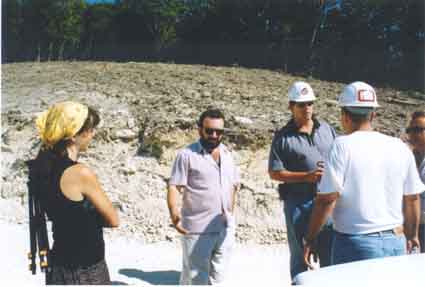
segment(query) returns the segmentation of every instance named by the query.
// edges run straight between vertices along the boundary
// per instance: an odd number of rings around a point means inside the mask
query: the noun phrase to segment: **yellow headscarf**
[[[36,120],[36,125],[41,139],[43,143],[50,147],[54,145],[62,139],[68,139],[74,136],[82,127],[88,115],[88,107],[76,102],[67,101],[65,102],[57,103],[41,114]]]

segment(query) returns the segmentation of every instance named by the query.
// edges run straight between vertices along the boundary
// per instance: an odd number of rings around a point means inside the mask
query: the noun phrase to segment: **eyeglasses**
[[[297,102],[295,105],[300,108],[303,108],[307,106],[312,106],[313,104],[313,102]]]
[[[425,131],[425,127],[413,126],[414,127],[410,127],[406,128],[406,133],[420,133]]]
[[[220,136],[223,135],[224,131],[224,129],[219,129],[209,128],[205,128],[205,130],[206,134],[211,135],[215,134],[214,133],[214,132],[218,135],[216,136]]]

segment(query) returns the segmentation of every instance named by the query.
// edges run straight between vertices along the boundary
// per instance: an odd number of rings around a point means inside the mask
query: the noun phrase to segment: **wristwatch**
[[[316,240],[312,239],[308,239],[305,237],[303,237],[302,240],[303,246],[312,246],[314,245],[314,241]]]

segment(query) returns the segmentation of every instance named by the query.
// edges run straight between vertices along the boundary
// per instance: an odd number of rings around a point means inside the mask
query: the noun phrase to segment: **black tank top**
[[[78,163],[67,158],[56,161],[53,165],[51,180],[52,188],[48,193],[47,202],[47,214],[52,223],[53,239],[54,241],[50,256],[51,263],[55,265],[74,267],[83,267],[92,265],[104,259],[104,253],[103,222],[102,218],[91,203],[85,198],[81,201],[73,201],[69,199],[61,192],[60,185],[60,180],[65,170]]]

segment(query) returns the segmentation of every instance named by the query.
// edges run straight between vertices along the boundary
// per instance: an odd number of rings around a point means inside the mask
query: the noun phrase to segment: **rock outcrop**
[[[169,176],[172,162],[178,150],[197,138],[196,120],[201,112],[211,105],[223,109],[227,118],[225,142],[231,147],[242,172],[242,186],[237,204],[238,240],[242,242],[272,243],[285,241],[286,237],[282,210],[276,190],[277,183],[270,180],[267,174],[268,151],[274,131],[280,128],[290,117],[287,105],[286,91],[292,82],[301,78],[267,70],[163,64],[135,63],[81,62],[7,64],[2,66],[2,135],[1,140],[2,170],[0,204],[0,219],[22,223],[26,222],[27,194],[25,161],[35,156],[39,146],[34,120],[38,113],[46,109],[50,104],[65,100],[74,100],[89,104],[100,111],[102,121],[91,147],[80,159],[96,171],[105,190],[120,210],[122,226],[114,234],[129,234],[145,242],[177,239],[177,233],[170,225],[166,203],[166,183]],[[408,115],[414,110],[425,108],[425,95],[415,92],[405,92],[378,88],[377,93],[381,105],[375,127],[384,133],[399,136],[406,124]],[[314,108],[319,117],[328,121],[339,130],[339,111],[336,100],[344,84],[307,79],[315,91],[319,99]]]

